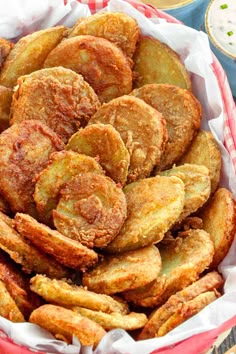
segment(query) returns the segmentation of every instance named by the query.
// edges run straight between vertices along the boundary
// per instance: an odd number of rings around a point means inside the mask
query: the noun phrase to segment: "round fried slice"
[[[34,179],[36,182],[33,196],[35,201],[39,217],[42,222],[49,225],[53,225],[52,214],[52,210],[56,208],[59,200],[59,193],[62,187],[74,176],[78,174],[89,172],[100,174],[104,173],[98,162],[93,158],[71,151],[60,151],[51,154],[47,167],[42,170]]]
[[[13,92],[12,89],[8,88],[5,87],[0,85],[0,133],[9,127],[9,121],[10,109],[12,100],[12,96]]]
[[[211,181],[211,193],[214,193],[218,186],[219,185],[221,168],[222,163],[221,160],[221,153],[216,141],[210,131],[199,130],[199,131],[186,152],[182,157],[178,163],[179,164],[189,163],[192,164],[192,163],[205,166],[209,169]]]
[[[234,239],[236,228],[236,219],[235,204],[232,193],[228,190],[224,188],[219,188],[211,198],[204,208],[200,215],[203,221],[203,229],[208,232],[211,236],[214,244],[215,250],[214,256],[211,265],[210,264],[211,269],[215,269],[217,267],[227,254]]]
[[[36,324],[52,333],[56,338],[63,339],[70,343],[72,342],[72,335],[76,336],[79,340],[82,345],[96,347],[102,338],[106,333],[104,329],[97,323],[70,310],[62,307],[48,304],[46,304],[33,311],[30,317],[29,321]]]
[[[1,69],[3,64],[10,52],[14,45],[14,44],[7,40],[3,38],[0,38],[0,71]]]
[[[133,91],[131,94],[143,100],[157,110],[162,113],[166,121],[168,134],[168,140],[165,146],[164,152],[161,157],[161,164],[156,166],[158,170],[163,170],[172,167],[173,163],[177,162],[186,151],[201,125],[202,111],[200,103],[190,91],[176,86],[165,84],[149,84]]]
[[[55,151],[64,149],[64,145],[60,138],[49,128],[42,122],[35,120],[30,120],[17,124],[15,124],[0,134],[0,167],[1,171],[0,178],[0,192],[4,198],[9,204],[13,212],[17,212],[18,211],[27,213],[33,216],[37,215],[35,204],[33,199],[34,185],[33,179],[34,175],[40,172],[46,165],[50,154]]]
[[[130,93],[132,86],[132,72],[127,58],[123,52],[114,44],[103,38],[87,35],[78,36],[66,39],[59,44],[48,56],[44,64],[44,67],[48,67],[61,66],[69,68],[82,75],[87,82],[91,85],[98,96],[101,102],[106,102],[116,97]]]
[[[117,183],[121,183],[122,187],[126,183],[130,161],[130,156],[118,131],[112,126],[108,124],[107,125],[101,124],[93,124],[80,130],[71,137],[66,147],[66,148],[77,152],[83,154],[97,158],[100,164],[104,169],[109,177]]]
[[[33,245],[45,253],[50,255],[60,263],[67,267],[78,270],[84,270],[88,267],[92,266],[98,261],[98,257],[96,253],[92,250],[84,246],[77,241],[71,239],[62,235],[58,232],[49,228],[45,225],[38,222],[33,218],[26,214],[16,213],[14,220],[14,224],[18,232],[23,236],[32,242]]]
[[[13,322],[25,322],[24,316],[23,315],[20,311],[15,302],[10,295],[4,283],[0,279],[0,316],[1,316]]]
[[[211,183],[209,174],[209,170],[204,166],[192,164],[185,164],[177,167],[173,167],[172,169],[161,172],[160,175],[165,176],[175,176],[179,178],[184,182],[185,188],[185,196],[184,209],[179,217],[178,222],[182,221],[188,216],[194,212],[196,212],[199,208],[203,206],[208,199],[210,195],[211,189]]]
[[[127,315],[124,315],[116,313],[109,314],[98,311],[94,311],[86,308],[78,307],[73,307],[72,309],[73,311],[82,315],[96,322],[102,326],[105,330],[109,330],[117,328],[121,328],[125,330],[133,330],[138,329],[144,327],[147,322],[147,316],[143,313],[138,313],[132,312]]]
[[[160,163],[161,156],[166,142],[167,136],[165,121],[161,113],[151,107],[142,100],[135,97],[124,95],[124,96],[117,98],[106,104],[103,104],[101,107],[89,121],[89,125],[96,123],[111,124],[120,134],[130,155],[130,165],[128,175],[128,182],[132,182],[140,178],[144,178],[149,176],[154,166]]]
[[[161,269],[161,258],[158,249],[154,246],[147,246],[147,247],[132,251],[129,251],[119,255],[107,256],[91,270],[84,273],[83,276],[82,282],[84,286],[88,287],[88,289],[97,292],[101,292],[105,294],[112,294],[141,287],[153,281],[158,275]]]
[[[58,134],[58,135],[65,143],[75,133],[84,121],[88,121],[90,117],[94,114],[100,105],[98,98],[90,85],[84,80],[82,76],[69,69],[60,67],[54,68],[42,69],[25,76],[21,76],[17,81],[17,88],[14,93],[11,108],[10,124],[17,123],[31,119],[37,119],[42,121]]]
[[[115,13],[104,12],[98,13],[83,19],[84,20],[79,19],[70,32],[68,37],[72,37],[80,35],[91,35],[104,38],[117,45],[121,49],[125,52],[128,57],[132,58],[133,55],[136,48],[136,44],[139,38],[140,32],[137,22],[135,19],[124,13],[119,12]]]
[[[127,214],[127,208],[125,196],[121,188],[118,186],[108,177],[90,172],[75,176],[69,181],[61,191],[61,197],[57,206],[56,210],[53,210],[53,218],[56,229],[66,236],[79,241],[88,247],[105,247],[108,243],[112,241],[119,232],[123,224]]]
[[[105,250],[110,253],[118,253],[130,250],[132,250],[152,244],[160,242],[163,238],[165,234],[177,220],[182,212],[184,205],[184,198],[185,194],[184,187],[184,183],[179,178],[175,177],[156,176],[151,178],[140,180],[131,184],[126,186],[124,190],[127,202],[127,210],[128,216],[120,232],[112,242],[107,246]]]
[[[170,47],[156,39],[149,37],[143,37],[139,42],[133,58],[134,62],[134,66],[133,69],[135,73],[135,77],[134,86],[139,87],[146,85],[146,84],[159,83],[176,85],[185,89],[191,89],[191,83],[189,74],[186,69],[184,65],[181,61],[177,53],[170,48]]]
[[[99,311],[107,313],[118,313],[124,315],[128,313],[129,309],[127,303],[117,298],[119,297],[114,298],[108,295],[96,293],[88,290],[84,287],[69,283],[63,280],[51,279],[39,274],[31,278],[31,290],[33,291],[45,299],[46,301],[67,307],[78,306],[84,307],[95,311]]]

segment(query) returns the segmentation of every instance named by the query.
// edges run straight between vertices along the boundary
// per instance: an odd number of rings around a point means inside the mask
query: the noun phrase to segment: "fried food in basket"
[[[179,161],[178,164],[191,163],[205,166],[209,169],[211,181],[211,193],[214,193],[218,186],[219,185],[221,168],[222,163],[221,160],[221,153],[219,148],[211,132],[200,129],[196,136],[191,143],[191,144],[186,152]]]
[[[122,51],[114,44],[106,39],[88,35],[81,35],[75,37],[69,38],[62,41],[48,56],[44,64],[44,67],[62,66],[73,70],[82,75],[87,82],[91,85],[98,96],[101,102],[106,102],[116,97],[130,93],[132,86],[132,73],[128,59]]]
[[[159,330],[160,328],[165,329],[162,326],[166,324],[169,318],[173,316],[183,304],[187,303],[191,300],[197,299],[200,294],[204,294],[209,291],[211,292],[217,289],[220,289],[224,282],[223,278],[221,276],[218,272],[214,271],[209,273],[208,273],[182,290],[171,296],[169,298],[163,305],[152,312],[149,319],[147,323],[144,327],[138,338],[140,340],[151,338],[158,336]]]
[[[14,224],[17,231],[23,236],[32,242],[33,245],[43,252],[53,257],[57,261],[67,267],[77,270],[85,270],[89,267],[97,263],[98,259],[96,252],[84,246],[80,242],[76,241],[64,236],[57,231],[52,229],[45,225],[40,223],[36,220],[27,214],[17,213],[14,219]]]
[[[42,69],[34,72],[29,75],[21,76],[17,81],[17,88],[13,95],[11,110],[11,115],[10,124],[17,123],[25,120],[34,119],[41,120],[47,125],[66,143],[72,135],[76,132],[83,122],[87,122],[100,106],[100,103],[97,96],[90,85],[84,80],[82,76],[69,69],[61,67]]]
[[[0,84],[9,87],[13,87],[16,85],[18,77],[29,74],[34,71],[41,69],[45,60],[48,55],[58,43],[62,40],[64,33],[66,29],[63,25],[55,27],[44,29],[33,33],[21,38],[14,46],[7,57],[3,64],[0,74]]]
[[[1,69],[3,64],[13,47],[14,45],[14,44],[7,40],[3,38],[0,38],[0,71]]]
[[[140,34],[140,30],[137,23],[135,19],[131,17],[124,13],[119,12],[115,13],[102,12],[78,20],[69,33],[69,37],[72,37],[80,35],[91,35],[104,38],[117,45],[128,57],[132,58],[133,55],[136,48],[136,45]]]
[[[11,89],[0,85],[0,133],[9,127],[9,120],[10,110],[12,99],[12,95],[13,93]]]
[[[185,165],[175,166],[172,169],[161,172],[160,173],[161,176],[175,176],[179,178],[184,182],[185,188],[185,199],[183,211],[179,217],[178,222],[184,220],[186,217],[195,212],[206,203],[210,195],[211,189],[211,183],[209,174],[209,170],[204,166],[192,164],[183,164]]]
[[[0,218],[0,249],[8,253],[11,258],[17,263],[21,265],[24,272],[29,273],[33,272],[45,274],[53,278],[62,278],[71,276],[71,272],[67,269],[51,258],[42,253],[36,248],[27,240],[11,227]]]
[[[0,195],[0,212],[3,213],[7,214],[10,213],[10,208],[9,206],[3,197]]]
[[[125,195],[120,187],[115,184],[109,177],[91,172],[78,174],[69,181],[60,192],[61,197],[57,206],[56,210],[53,210],[53,218],[54,224],[58,231],[66,236],[78,241],[84,245],[91,248],[95,247],[102,248],[112,241],[119,232],[124,222],[127,215],[127,207]]]
[[[213,259],[211,265],[210,264],[211,269],[215,269],[224,258],[228,252],[232,243],[234,239],[236,228],[236,221],[235,202],[233,196],[231,192],[225,188],[218,188],[214,194],[206,205],[201,212],[200,215],[203,221],[203,229],[207,231],[211,236],[214,246],[215,250]]]
[[[153,281],[158,275],[161,269],[161,260],[159,250],[154,246],[147,246],[147,247],[117,255],[108,255],[97,264],[93,269],[88,271],[83,274],[82,282],[88,289],[98,293],[111,294],[141,287]]]
[[[35,185],[35,189],[33,195],[39,217],[40,220],[46,224],[53,225],[52,214],[52,210],[56,208],[59,200],[59,192],[71,178],[78,174],[89,172],[100,174],[104,173],[100,165],[95,159],[76,152],[63,150],[61,151],[52,153],[49,158],[48,164],[39,174],[34,177]]]
[[[126,186],[124,190],[127,203],[127,211],[128,215],[119,233],[115,238],[105,249],[108,253],[120,253],[125,251],[137,249],[148,245],[160,242],[164,237],[165,233],[171,228],[178,219],[183,210],[185,194],[184,185],[181,179],[175,177],[158,176],[140,180]]]
[[[93,346],[94,349],[106,333],[104,329],[97,323],[70,310],[62,307],[49,304],[47,304],[40,307],[33,311],[30,317],[29,321],[38,325],[52,333],[56,338],[65,340],[68,344],[72,342],[72,335],[76,336],[79,340],[82,345],[87,346]]]
[[[10,206],[12,211],[15,212],[19,211],[28,213],[33,216],[37,215],[35,204],[32,195],[34,191],[34,182],[32,181],[35,174],[39,173],[46,165],[50,154],[55,151],[64,149],[64,145],[60,138],[49,128],[42,122],[35,120],[28,120],[12,126],[0,134],[0,167],[1,171],[0,178],[0,192]]]
[[[165,121],[161,113],[151,107],[142,100],[135,97],[124,95],[124,96],[117,98],[106,104],[103,104],[89,121],[89,125],[94,123],[111,124],[120,134],[130,155],[130,165],[128,175],[128,183],[132,182],[140,178],[144,178],[149,176],[154,166],[160,163],[161,156],[167,139],[167,134]]]
[[[119,133],[112,125],[109,124],[105,125],[100,123],[98,124],[92,124],[80,130],[73,135],[66,146],[67,150],[72,150],[77,152],[83,154],[97,158],[100,164],[106,172],[107,175],[117,183],[120,183],[123,187],[126,182],[128,174],[128,170],[130,162],[130,156]]]
[[[20,311],[15,302],[10,295],[6,288],[5,284],[0,279],[0,316],[1,316],[13,322],[25,322],[24,316],[23,315]]]
[[[177,162],[187,150],[200,127],[202,116],[202,109],[200,103],[190,91],[173,85],[165,84],[149,84],[132,91],[131,94],[143,100],[157,110],[162,113],[166,121],[166,125],[168,133],[168,140],[161,158],[161,162],[159,166],[157,163],[157,170],[164,170],[172,167],[173,163]]]
[[[186,69],[184,65],[181,61],[179,55],[168,46],[158,40],[151,37],[145,36],[147,37],[142,37],[138,43],[137,48],[135,52],[133,57],[134,65],[133,70],[135,73],[134,87],[139,87],[143,86],[147,84],[159,83],[164,84],[170,84],[175,85],[181,87],[185,89],[191,90],[191,85],[190,76]]]
[[[108,295],[93,292],[88,290],[84,287],[80,286],[61,280],[51,279],[39,274],[31,278],[31,290],[38,294],[47,301],[61,306],[70,307],[75,306],[84,307],[91,310],[98,311],[111,314],[116,313],[123,315],[129,314],[129,309],[127,304],[124,300],[117,298],[119,297],[114,298]]]

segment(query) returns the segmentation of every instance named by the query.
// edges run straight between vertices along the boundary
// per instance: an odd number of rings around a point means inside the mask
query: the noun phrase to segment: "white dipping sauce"
[[[206,21],[207,29],[211,38],[212,42],[214,42],[216,46],[220,47],[228,54],[235,57],[236,55],[236,0],[216,0],[212,1],[208,8]]]

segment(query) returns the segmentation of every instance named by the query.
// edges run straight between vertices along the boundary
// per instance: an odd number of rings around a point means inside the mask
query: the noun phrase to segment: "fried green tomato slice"
[[[163,239],[165,234],[178,219],[184,207],[184,198],[185,194],[184,187],[184,183],[179,178],[175,177],[156,176],[138,181],[128,185],[124,189],[127,202],[127,210],[128,216],[120,232],[116,237],[105,249],[108,253],[119,253],[140,248],[152,244],[158,243]]]
[[[17,306],[17,305],[7,290],[7,289],[3,281],[0,280],[0,316],[5,318],[13,322],[25,322],[25,319],[23,315]]]
[[[128,15],[120,12],[114,13],[102,12],[104,13],[98,13],[83,19],[79,19],[77,23],[74,25],[69,34],[69,37],[72,37],[80,35],[91,35],[104,38],[117,45],[128,57],[132,58],[135,50],[138,39],[139,39],[140,31],[136,20]]]
[[[127,208],[126,199],[122,189],[118,186],[108,177],[90,172],[77,175],[70,180],[60,192],[61,197],[57,206],[56,210],[53,210],[53,218],[56,229],[66,236],[79,241],[83,244],[90,248],[96,247],[103,248],[116,237],[122,226],[127,215]]]
[[[128,59],[122,51],[114,44],[106,39],[88,35],[81,35],[75,37],[69,38],[62,41],[48,56],[44,64],[44,67],[62,66],[70,69],[82,75],[87,82],[91,85],[98,96],[101,102],[107,102],[116,97],[129,93],[132,89],[132,73]]]
[[[0,71],[1,69],[3,64],[13,47],[14,45],[13,43],[3,38],[0,38]]]
[[[106,125],[98,123],[100,124],[93,124],[81,129],[71,137],[66,147],[67,150],[72,150],[77,152],[83,154],[97,158],[100,164],[106,172],[107,175],[117,183],[120,183],[123,187],[126,182],[128,174],[128,170],[130,162],[130,155],[121,138],[119,133],[113,126],[108,124]]]
[[[118,131],[130,155],[130,165],[128,173],[128,183],[132,182],[138,179],[148,177],[155,165],[159,164],[167,137],[165,121],[161,113],[160,113],[142,100],[136,97],[134,97],[125,95],[102,105],[90,120],[88,125],[97,123],[110,124]]]
[[[59,193],[63,186],[73,177],[78,174],[90,172],[100,174],[104,173],[100,165],[95,159],[73,151],[59,151],[51,154],[48,164],[35,178],[35,188],[33,196],[35,201],[40,221],[51,226],[53,225],[52,214],[52,210],[56,208],[59,200]]]
[[[149,84],[132,91],[131,94],[143,100],[157,110],[162,113],[166,121],[166,125],[168,134],[168,139],[163,153],[161,157],[161,161],[160,165],[157,165],[157,170],[164,170],[172,167],[172,165],[178,161],[187,150],[200,127],[202,116],[202,110],[200,102],[196,98],[190,91],[173,85],[165,84]]]
[[[97,263],[98,259],[98,255],[92,250],[84,246],[77,241],[71,239],[62,235],[57,231],[51,229],[45,225],[38,222],[33,218],[27,214],[17,213],[14,219],[14,225],[19,233],[30,241],[31,241],[33,245],[43,252],[51,256],[55,259],[61,264],[67,267],[77,270],[83,271],[89,267]]]
[[[153,281],[159,275],[161,268],[161,258],[158,249],[154,246],[149,246],[133,251],[129,251],[119,255],[109,255],[104,257],[93,269],[88,271],[83,274],[82,283],[85,286],[90,290],[98,293],[113,294],[141,287]]]
[[[13,92],[12,89],[0,85],[0,133],[9,127],[10,107],[11,107],[12,99]]]
[[[60,138],[48,127],[43,122],[36,120],[28,120],[12,126],[0,134],[0,193],[9,205],[13,212],[24,212],[33,216],[37,216],[36,208],[33,196],[35,182],[33,180],[34,176],[42,170],[46,165],[51,153],[64,149],[64,144]]]
[[[88,290],[84,287],[73,284],[63,280],[51,279],[45,276],[39,274],[31,278],[30,284],[31,290],[39,295],[48,302],[52,302],[59,305],[67,307],[77,306],[86,308],[92,310],[96,311],[100,311],[104,313],[118,313],[124,315],[128,313],[129,309],[127,304],[124,300],[117,298],[119,297],[114,298],[108,295],[93,292]]]
[[[54,68],[42,69],[25,76],[21,76],[17,81],[17,88],[13,95],[12,103],[11,107],[10,124],[18,123],[25,120],[34,119],[41,120],[47,125],[66,143],[72,134],[73,135],[83,123],[88,121],[91,116],[96,112],[100,105],[98,98],[91,86],[84,80],[82,76],[69,69],[60,67]]]

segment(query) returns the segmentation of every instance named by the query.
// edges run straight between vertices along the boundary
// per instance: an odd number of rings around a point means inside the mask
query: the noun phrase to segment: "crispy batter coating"
[[[48,67],[61,66],[69,68],[82,75],[87,82],[91,85],[98,96],[101,102],[106,102],[116,97],[130,93],[132,86],[132,73],[128,59],[125,55],[117,46],[106,39],[88,35],[82,35],[66,39],[59,44],[48,56],[44,64],[44,67]]]
[[[232,193],[228,190],[224,188],[219,188],[211,198],[203,210],[200,215],[203,221],[203,229],[208,232],[211,236],[215,249],[214,256],[211,265],[210,264],[211,269],[215,269],[224,258],[228,252],[232,243],[234,239],[236,228],[236,219],[235,202]]]
[[[32,245],[27,240],[11,227],[8,225],[0,218],[0,248],[6,252],[16,263],[21,264],[23,272],[29,273],[33,272],[45,274],[53,278],[59,278],[68,277],[71,275],[69,271],[51,258],[45,255]]]
[[[140,87],[145,85],[154,83],[169,84],[175,85],[189,90],[191,89],[191,83],[189,74],[186,69],[184,65],[181,61],[177,53],[170,48],[170,47],[154,38],[146,36],[147,37],[142,37],[138,43],[133,59],[134,61],[134,65],[133,69],[135,73],[134,87]]]
[[[78,307],[73,307],[72,310],[77,313],[81,314],[83,316],[87,317],[101,325],[105,330],[109,330],[117,328],[121,328],[125,330],[133,330],[141,328],[147,323],[147,316],[143,313],[138,313],[132,312],[126,315],[124,315],[117,313],[113,313],[109,314],[98,311],[94,311],[86,308]]]
[[[199,208],[203,206],[208,199],[210,195],[211,189],[211,182],[209,172],[209,170],[204,166],[192,164],[183,164],[185,165],[175,166],[172,169],[161,172],[160,175],[165,176],[175,176],[179,178],[184,182],[185,188],[185,198],[184,209],[179,217],[178,221],[181,221],[194,212],[196,212]]]
[[[105,294],[113,294],[141,287],[153,281],[159,275],[161,268],[161,258],[158,249],[154,246],[147,246],[147,247],[132,251],[129,251],[119,255],[107,256],[91,270],[84,273],[83,276],[82,282],[84,286],[88,287],[88,289],[97,292],[101,292]]]
[[[10,295],[4,283],[0,279],[0,316],[1,316],[13,322],[25,322],[24,316],[23,315],[20,311],[15,302]]]
[[[99,162],[106,172],[108,176],[116,182],[124,186],[126,182],[128,174],[128,170],[130,162],[130,156],[118,131],[110,124],[105,125],[100,123],[98,124],[93,124],[81,129],[71,137],[66,147],[66,148],[77,152],[83,154],[97,158]]]
[[[21,270],[19,266],[15,263],[5,254],[1,250],[0,255],[0,279],[5,285],[7,290],[14,301],[25,318],[28,319],[30,314],[35,308],[39,307],[42,303],[41,299],[35,293],[30,290],[29,283],[29,279]]]
[[[67,182],[74,176],[78,174],[89,172],[100,174],[104,173],[98,162],[93,158],[71,151],[60,151],[51,154],[47,165],[34,179],[36,182],[33,196],[35,201],[39,217],[40,220],[46,224],[53,225],[52,214],[52,210],[56,208],[59,200],[59,193],[65,184]]]
[[[0,133],[9,127],[9,121],[10,109],[12,100],[12,96],[13,92],[12,89],[0,85]]]
[[[131,94],[143,100],[157,110],[162,113],[165,119],[168,133],[168,140],[165,146],[165,150],[161,157],[161,162],[159,166],[157,163],[157,170],[163,170],[172,167],[173,163],[177,162],[186,151],[201,125],[202,111],[200,103],[190,91],[173,85],[165,84],[149,84],[134,90]]]
[[[42,121],[52,129],[66,143],[70,137],[75,133],[84,121],[88,121],[90,117],[94,114],[99,107],[100,103],[97,96],[90,85],[84,80],[82,76],[69,69],[60,67],[54,68],[42,69],[25,76],[21,76],[17,81],[17,88],[14,93],[11,108],[10,124],[17,123],[31,119],[37,119]]]
[[[53,210],[53,218],[56,229],[66,236],[79,241],[88,247],[94,247],[103,248],[117,236],[124,222],[127,215],[127,208],[126,199],[122,189],[118,186],[108,177],[90,172],[77,175],[70,180],[60,192],[61,197],[57,206],[56,210]]]
[[[70,343],[72,342],[72,335],[76,336],[83,346],[93,346],[94,349],[106,333],[104,329],[97,323],[70,310],[62,307],[48,304],[40,307],[32,312],[29,321],[38,325],[52,333],[56,338],[63,339]]]
[[[32,181],[35,174],[40,172],[46,165],[50,154],[55,151],[64,149],[64,144],[55,133],[42,122],[35,120],[28,120],[12,126],[0,134],[0,167],[1,171],[0,178],[0,192],[5,199],[9,204],[13,212],[19,211],[28,213],[33,216],[37,215],[35,204],[32,195],[34,191],[34,182]]]
[[[96,293],[88,290],[84,287],[69,283],[63,280],[50,279],[42,275],[37,275],[31,279],[31,290],[43,297],[46,301],[67,307],[77,306],[82,307],[96,311],[99,311],[107,313],[118,313],[122,315],[126,315],[129,311],[128,305],[123,301],[117,297],[116,298],[103,294]]]
[[[115,13],[101,12],[85,18],[81,22],[81,19],[74,25],[69,34],[69,37],[72,37],[80,35],[91,35],[104,38],[117,45],[128,57],[132,58],[133,55],[136,48],[136,45],[139,38],[140,32],[137,22],[135,19],[124,13],[119,12]]]
[[[4,62],[9,54],[14,45],[14,44],[7,40],[2,38],[0,38],[0,71],[2,67]]]
[[[142,340],[155,337],[162,326],[178,309],[182,305],[187,302],[188,302],[203,293],[217,289],[219,289],[223,285],[224,281],[220,274],[214,271],[205,275],[198,280],[193,283],[182,290],[173,295],[160,307],[153,311],[147,323],[137,339]]]
[[[182,212],[184,205],[184,197],[185,195],[184,184],[181,179],[174,177],[157,176],[152,178],[143,179],[128,185],[125,187],[124,191],[127,203],[127,218],[120,232],[112,242],[106,247],[106,251],[110,253],[118,253],[130,250],[132,250],[152,244],[160,242],[163,238],[165,234],[177,220]]]
[[[84,270],[93,265],[97,263],[98,259],[98,255],[92,250],[87,248],[77,241],[71,239],[62,235],[58,231],[50,229],[49,227],[45,225],[40,223],[36,220],[27,214],[17,213],[14,219],[14,224],[18,232],[23,236],[32,242],[33,245],[43,252],[50,255],[60,263],[67,267],[78,270]]]
[[[7,214],[11,213],[10,212],[10,208],[9,206],[3,197],[0,195],[0,212]]]
[[[64,33],[66,29],[63,25],[55,27],[44,29],[33,33],[23,37],[16,43],[12,49],[4,62],[0,75],[0,84],[9,87],[13,87],[16,85],[18,77],[25,75],[37,70],[41,69],[45,60],[47,56],[56,45],[62,40]]]
[[[191,144],[186,152],[177,164],[192,163],[205,166],[209,169],[211,181],[211,193],[214,193],[218,186],[219,185],[221,168],[222,163],[221,158],[221,153],[218,145],[211,132],[203,130],[199,130],[196,136],[191,143]]]
[[[161,113],[151,107],[142,100],[135,97],[124,95],[124,96],[117,98],[106,104],[103,104],[100,108],[90,120],[88,124],[100,123],[113,125],[114,127],[120,134],[130,155],[130,164],[128,176],[128,183],[132,182],[140,178],[144,178],[149,176],[154,166],[160,163],[161,156],[167,139],[167,134],[165,121]]]

